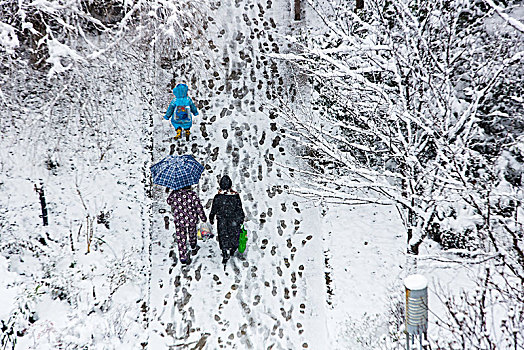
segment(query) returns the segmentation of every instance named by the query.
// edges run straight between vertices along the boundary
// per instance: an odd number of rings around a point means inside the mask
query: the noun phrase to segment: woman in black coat
[[[214,225],[214,218],[217,217],[217,228],[219,245],[222,252],[223,258],[222,262],[225,264],[238,248],[242,222],[245,216],[239,194],[231,189],[233,181],[226,175],[221,178],[219,185],[220,185],[219,193],[214,197],[211,210],[209,217],[210,223]]]

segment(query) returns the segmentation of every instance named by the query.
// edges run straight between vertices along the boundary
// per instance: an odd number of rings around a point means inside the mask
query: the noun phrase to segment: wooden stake
[[[34,188],[35,190],[39,195],[40,202],[41,206],[42,214],[41,216],[43,220],[43,226],[48,226],[48,213],[46,205],[45,195],[44,193],[43,182],[40,182],[40,187],[38,187],[35,183]]]
[[[298,21],[301,20],[301,0],[294,0],[294,10],[295,14],[294,19]]]

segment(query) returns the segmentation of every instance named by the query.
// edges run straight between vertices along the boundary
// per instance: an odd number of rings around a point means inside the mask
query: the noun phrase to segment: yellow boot
[[[180,138],[181,136],[181,128],[177,128],[176,131],[177,132],[175,138],[175,140]]]

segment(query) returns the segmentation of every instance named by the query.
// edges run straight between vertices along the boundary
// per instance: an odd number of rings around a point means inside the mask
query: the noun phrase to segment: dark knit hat
[[[229,176],[228,175],[224,175],[220,180],[219,184],[221,189],[223,190],[227,190],[231,189],[232,185],[232,182]]]

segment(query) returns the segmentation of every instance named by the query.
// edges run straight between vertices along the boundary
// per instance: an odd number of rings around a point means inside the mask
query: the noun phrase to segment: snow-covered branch
[[[516,19],[510,16],[504,12],[504,9],[494,3],[493,0],[485,0],[488,5],[494,9],[501,18],[502,18],[510,25],[514,28],[522,33],[524,33],[524,23],[523,23]]]

